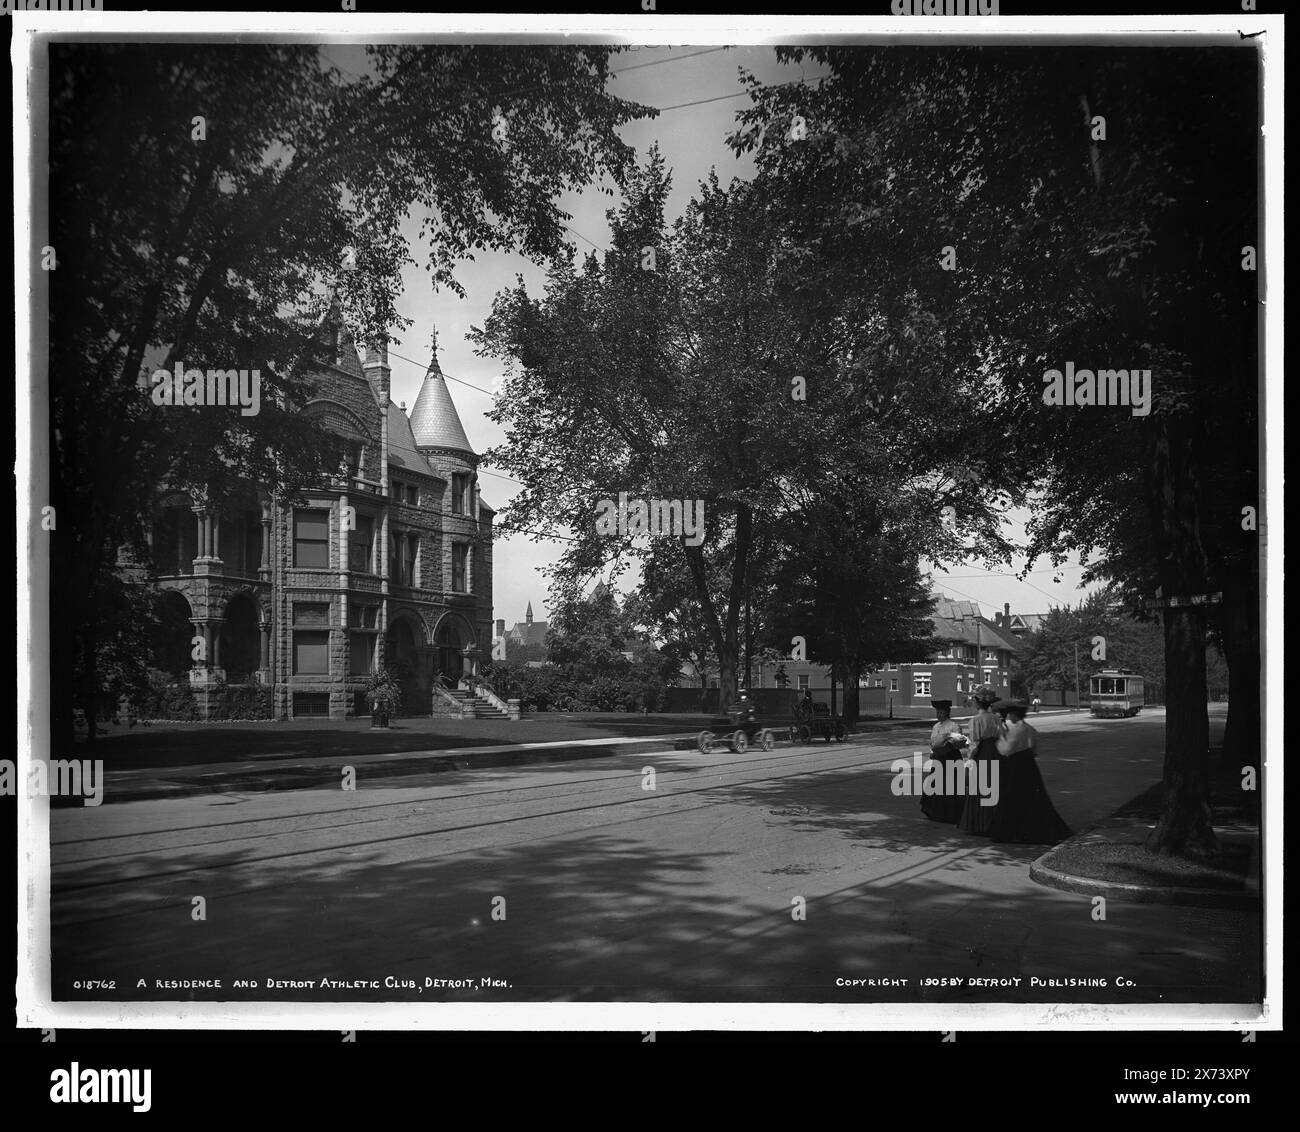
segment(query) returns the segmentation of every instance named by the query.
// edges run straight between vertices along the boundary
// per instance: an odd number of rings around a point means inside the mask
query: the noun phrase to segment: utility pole
[[[1076,701],[1074,710],[1078,710],[1081,706],[1080,699],[1079,674],[1078,649],[1077,638],[1074,642],[1075,691]]]

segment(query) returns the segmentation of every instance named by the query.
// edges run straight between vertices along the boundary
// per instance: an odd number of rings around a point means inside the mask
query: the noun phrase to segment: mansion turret
[[[477,463],[434,353],[409,417],[390,397],[390,369],[385,345],[361,352],[337,321],[310,379],[316,393],[300,410],[345,441],[347,459],[337,478],[312,488],[292,504],[251,487],[245,499],[214,503],[174,493],[160,497],[152,538],[163,627],[154,667],[192,695],[198,719],[323,716],[338,719],[367,713],[364,684],[378,669],[392,670],[403,687],[403,713],[429,715],[446,698],[434,685],[455,689],[489,655],[492,630],[492,510],[480,498]]]

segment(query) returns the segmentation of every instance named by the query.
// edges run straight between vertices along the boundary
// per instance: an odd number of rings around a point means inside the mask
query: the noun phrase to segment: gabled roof
[[[548,625],[547,621],[517,622],[506,636],[517,637],[522,644],[545,644]]]
[[[388,417],[389,422],[388,435],[389,446],[388,459],[389,464],[404,470],[438,478],[425,457],[418,451],[408,418],[404,412],[389,400]]]
[[[1045,614],[1011,614],[1011,627],[1013,631],[1020,630],[1031,633],[1039,632],[1045,619]]]
[[[972,601],[958,601],[941,594],[936,597],[934,616],[940,618],[954,620],[958,619],[980,617],[981,613],[978,604]]]
[[[440,447],[464,452],[474,455],[451,397],[435,355],[433,357],[410,415],[410,427],[416,444],[421,447]]]
[[[943,618],[932,617],[934,635],[944,640],[979,646],[983,648],[1005,649],[1014,652],[1022,651],[1023,643],[1010,634],[1003,632],[991,622],[984,618]]]

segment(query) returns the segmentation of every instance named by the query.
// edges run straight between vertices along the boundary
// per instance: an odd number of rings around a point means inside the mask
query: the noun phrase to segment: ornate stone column
[[[196,552],[195,561],[206,561],[208,557],[208,520],[206,508],[202,505],[197,505],[192,508],[196,517]]]
[[[262,538],[259,568],[259,575],[270,571],[271,515],[271,508],[269,502],[262,502],[261,507],[261,522]]]
[[[260,641],[260,651],[259,670],[263,675],[262,682],[269,682],[270,658],[269,659],[271,623],[269,620],[259,621]]]

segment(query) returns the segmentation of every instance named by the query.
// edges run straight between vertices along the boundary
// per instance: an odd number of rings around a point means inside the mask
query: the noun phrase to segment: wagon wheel
[[[743,730],[737,729],[732,737],[732,744],[733,750],[737,753],[743,753],[747,751],[749,745],[748,738]]]
[[[801,724],[798,729],[799,739],[800,743],[805,744],[812,742],[812,732],[810,726],[806,724]]]
[[[767,729],[763,729],[760,734],[759,745],[763,751],[771,751],[775,745],[775,738],[771,730]]]
[[[697,739],[697,746],[700,752],[704,754],[712,753],[714,740],[714,734],[710,731],[705,730],[700,733]]]

